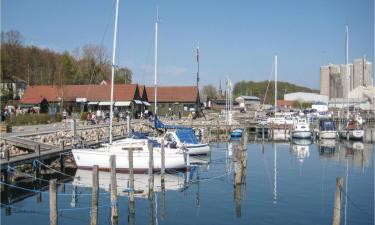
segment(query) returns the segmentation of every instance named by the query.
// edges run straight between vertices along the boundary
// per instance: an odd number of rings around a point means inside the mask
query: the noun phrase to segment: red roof
[[[37,99],[35,98],[45,97],[48,102],[56,102],[60,100],[59,96],[63,97],[64,101],[70,101],[75,102],[77,98],[87,98],[87,101],[110,101],[110,93],[111,85],[64,85],[62,89],[56,86],[28,86],[22,99],[21,100],[22,103],[30,103],[31,99]],[[138,86],[137,84],[115,84],[114,87],[114,101],[131,101],[138,97],[136,93]]]
[[[28,86],[26,89],[24,94],[20,102],[23,103],[39,104],[42,100],[44,98],[49,102],[57,102],[61,99],[59,99],[60,95],[60,88],[57,86]]]
[[[198,90],[196,86],[166,86],[162,87],[158,87],[157,90],[157,101],[160,102],[169,102],[173,103],[180,102],[190,102],[195,103],[199,98],[199,94]],[[146,87],[147,94],[149,103],[150,102],[154,102],[154,87]]]
[[[296,102],[297,101],[287,100],[277,100],[277,105],[281,107],[282,106],[293,106]]]

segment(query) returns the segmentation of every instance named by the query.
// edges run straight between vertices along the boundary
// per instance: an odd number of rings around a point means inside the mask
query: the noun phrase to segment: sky
[[[260,81],[270,79],[274,56],[278,55],[278,79],[313,88],[319,89],[319,67],[330,63],[343,64],[345,57],[345,25],[349,24],[349,61],[365,56],[368,60],[373,61],[374,43],[374,0],[237,0],[233,1],[219,0],[151,0],[147,1],[119,0],[119,23],[117,55],[117,65],[129,67],[133,72],[133,81],[149,85],[153,84],[154,71],[154,43],[156,12],[158,7],[160,21],[159,25],[158,46],[159,51],[158,62],[159,85],[195,85],[197,69],[196,56],[196,48],[198,41],[200,48],[200,85],[212,84],[218,87],[220,80],[223,86],[227,77],[234,82],[242,80],[251,80]],[[23,35],[25,44],[48,48],[58,52],[69,51],[82,47],[86,44],[104,44],[111,59],[112,51],[115,11],[115,0],[2,0],[1,5],[1,31],[18,30]]]

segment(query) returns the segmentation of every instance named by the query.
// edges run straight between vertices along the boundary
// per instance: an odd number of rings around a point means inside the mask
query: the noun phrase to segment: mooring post
[[[265,137],[263,136],[265,136],[264,133],[264,125],[262,125],[262,142],[263,142]]]
[[[98,165],[94,165],[93,167],[92,174],[92,199],[91,216],[90,214],[91,220],[91,225],[97,225],[98,203],[98,190],[99,192],[98,184],[99,186],[98,179]]]
[[[41,148],[39,143],[37,148],[38,156],[42,155],[41,154]]]
[[[73,185],[72,190],[72,199],[70,204],[72,208],[75,208],[76,207],[77,199],[77,186],[75,185]]]
[[[135,223],[135,203],[134,201],[130,201],[129,206],[129,225],[134,225]]]
[[[149,199],[152,195],[152,194],[154,186],[154,180],[153,171],[154,167],[153,156],[153,147],[151,143],[148,143],[149,155],[149,172],[148,170],[149,176]]]
[[[116,169],[116,155],[111,155],[110,157],[111,175],[111,198],[112,224],[118,224],[118,217],[117,198],[117,188]]]
[[[161,141],[161,183],[164,183],[165,173],[165,153],[164,138]]]
[[[335,199],[334,206],[333,221],[332,225],[340,225],[340,221],[341,213],[340,215],[341,207],[342,196],[343,178],[341,177],[337,177],[336,180],[336,186]]]
[[[237,146],[236,156],[235,173],[235,185],[240,185],[242,181],[241,182],[242,178],[241,176],[242,174],[242,151],[241,146]]]
[[[127,132],[129,135],[130,132],[130,128],[131,130],[130,125],[130,117],[128,114],[126,118],[127,120]]]
[[[371,129],[371,142],[374,142],[373,139],[374,138],[373,133],[373,129]]]
[[[132,203],[133,201],[133,204],[135,199],[134,192],[134,176],[133,159],[133,149],[131,148],[129,148],[128,153],[129,169],[130,188],[130,194],[129,192],[130,198],[130,202]]]
[[[57,201],[56,184],[56,179],[53,179],[49,181],[49,196],[50,202],[49,200],[50,206],[50,225],[56,225],[58,224],[57,209]]]

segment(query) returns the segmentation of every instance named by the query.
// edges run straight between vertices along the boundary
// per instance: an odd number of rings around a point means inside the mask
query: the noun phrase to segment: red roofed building
[[[179,111],[182,114],[187,115],[191,110],[195,109],[200,106],[200,101],[199,92],[196,86],[163,86],[157,88],[157,100],[158,114],[164,114],[168,113],[170,108],[174,115],[178,115]],[[155,96],[154,93],[155,90],[154,87],[146,87],[146,90],[149,103],[150,102],[152,110],[154,109]]]
[[[20,102],[23,104],[38,105],[45,99],[48,103],[49,107],[53,107],[59,110],[61,105],[69,112],[76,111],[84,111],[91,110],[93,111],[98,109],[109,110],[111,85],[64,85],[63,87],[53,86],[28,86],[23,97]],[[115,107],[117,107],[122,111],[129,111],[133,113],[133,115],[139,114],[145,107],[142,101],[138,86],[137,84],[114,84],[114,94],[113,98]],[[146,98],[144,102],[148,102]]]

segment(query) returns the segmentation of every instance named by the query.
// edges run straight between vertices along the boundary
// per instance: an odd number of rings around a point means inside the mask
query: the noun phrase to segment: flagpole
[[[154,114],[156,117],[157,113],[157,77],[157,72],[158,54],[158,24],[159,20],[158,13],[158,8],[157,11],[157,16],[155,24],[155,49],[154,62],[155,60],[154,69]]]

